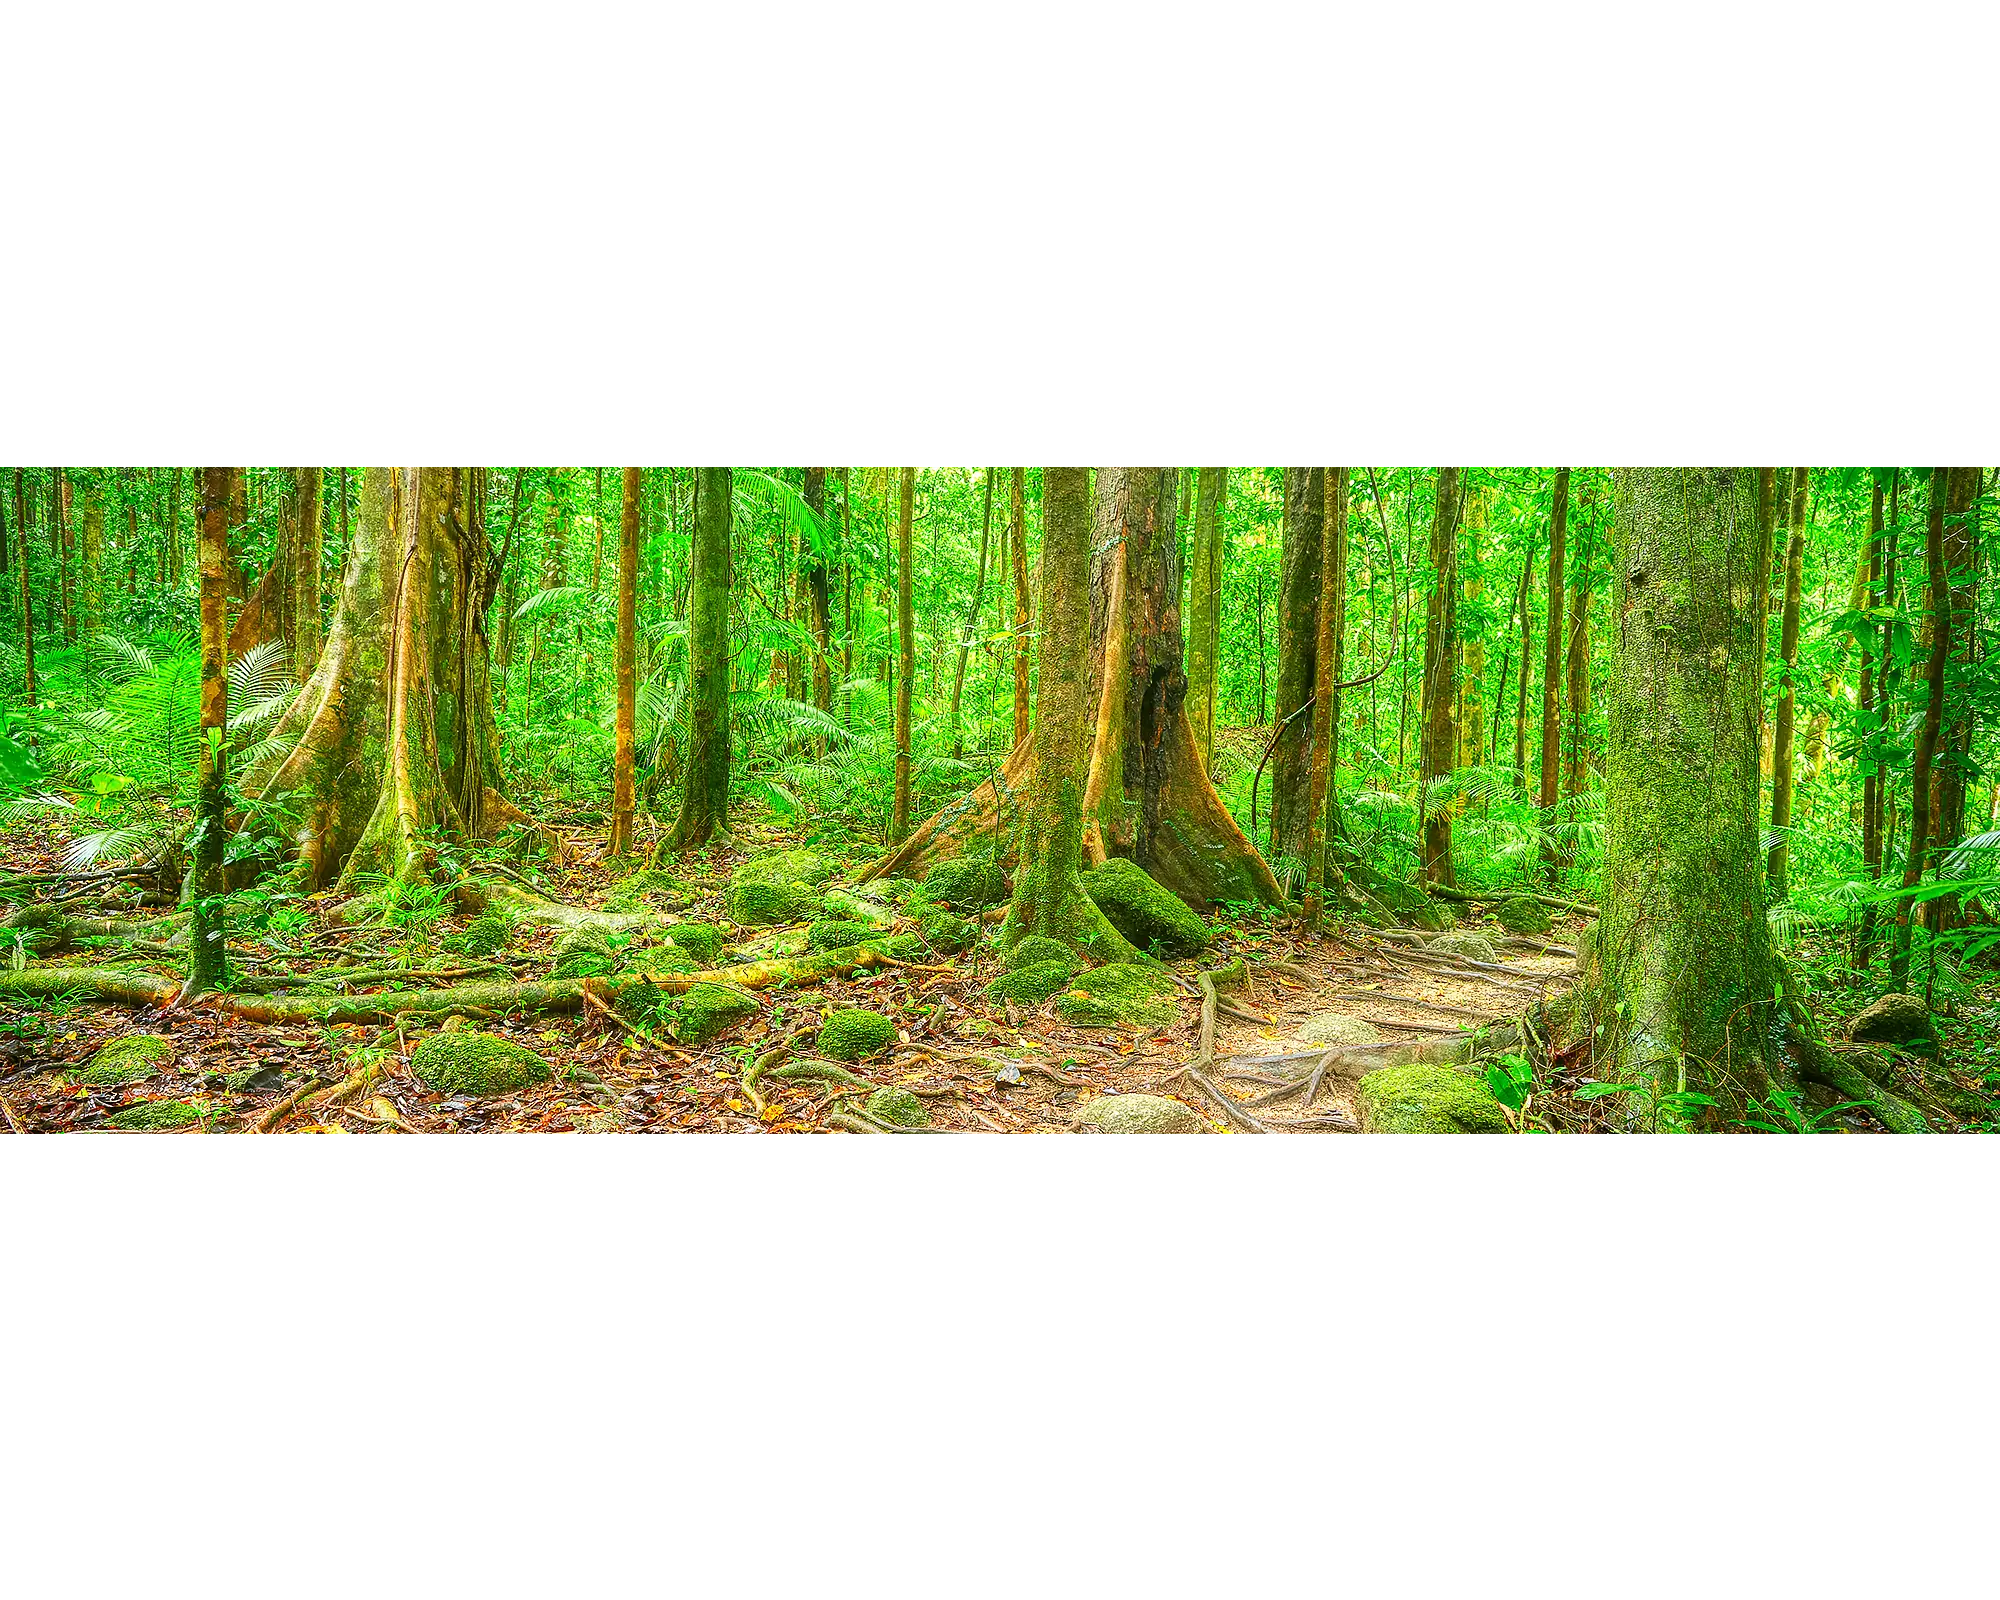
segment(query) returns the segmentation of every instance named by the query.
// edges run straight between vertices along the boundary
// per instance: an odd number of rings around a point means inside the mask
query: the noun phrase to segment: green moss
[[[1171,959],[1198,954],[1210,941],[1210,932],[1202,919],[1177,896],[1157,883],[1141,866],[1127,859],[1114,857],[1081,877],[1084,890],[1117,930],[1136,947]]]
[[[1506,1133],[1511,1130],[1502,1107],[1480,1080],[1445,1064],[1405,1064],[1369,1072],[1360,1079],[1358,1100],[1364,1126],[1370,1133],[1419,1134]]]
[[[829,950],[856,946],[869,938],[877,931],[866,924],[836,920],[821,920],[811,924],[807,931],[806,944],[810,950]]]
[[[936,904],[967,909],[982,909],[1003,903],[1008,893],[1005,877],[990,856],[962,856],[934,864],[922,881],[925,897]]]
[[[869,1115],[879,1121],[902,1127],[927,1127],[930,1122],[929,1114],[921,1099],[906,1087],[885,1087],[875,1091],[864,1104]]]
[[[1464,959],[1490,963],[1497,961],[1497,952],[1491,941],[1481,934],[1466,929],[1443,934],[1428,941],[1426,948],[1431,951]]]
[[[791,884],[751,881],[731,886],[726,903],[729,916],[738,924],[751,927],[780,925],[810,918],[819,910],[820,897],[816,889],[802,883]]]
[[[204,1105],[184,1101],[164,1100],[143,1102],[128,1107],[106,1118],[106,1126],[123,1131],[164,1131],[200,1123],[210,1114]]]
[[[1008,972],[1014,972],[1035,964],[1052,961],[1065,962],[1073,968],[1077,964],[1074,952],[1058,940],[1041,935],[1031,934],[1019,940],[1004,952],[1001,962]]]
[[[971,948],[978,938],[978,924],[971,919],[940,909],[925,913],[918,922],[922,935],[932,951],[947,955],[961,953]]]
[[[1057,1014],[1074,1024],[1106,1024],[1129,1023],[1148,1030],[1171,1026],[1180,1016],[1173,983],[1160,971],[1131,963],[1114,963],[1078,974],[1069,991],[1057,998]]]
[[[1540,935],[1548,933],[1554,924],[1545,907],[1531,895],[1522,893],[1512,895],[1501,901],[1496,909],[1496,917],[1505,929],[1516,934]]]
[[[645,868],[628,876],[612,886],[605,896],[603,909],[615,913],[633,913],[645,911],[656,905],[671,906],[685,902],[688,890],[672,873],[656,868]]]
[[[447,1094],[480,1096],[507,1093],[548,1079],[552,1073],[548,1063],[532,1051],[508,1039],[467,1029],[435,1033],[426,1038],[411,1056],[411,1068],[416,1079],[434,1091]]]
[[[616,973],[622,963],[620,953],[614,948],[606,931],[600,927],[584,925],[566,931],[557,940],[552,953],[551,976],[573,979]]]
[[[769,853],[743,861],[732,871],[731,888],[751,883],[799,884],[811,889],[819,889],[833,874],[833,865],[824,857],[810,849],[794,849]]]
[[[873,1088],[870,1082],[837,1063],[808,1058],[770,1071],[766,1076],[789,1082],[812,1081],[836,1082],[862,1088]]]
[[[676,944],[667,944],[649,948],[632,954],[626,964],[626,970],[632,973],[646,975],[687,974],[700,970],[700,966],[690,953]]]
[[[134,1033],[112,1041],[100,1049],[77,1077],[77,1083],[87,1087],[115,1087],[144,1080],[162,1072],[175,1053],[171,1041],[165,1037]]]
[[[841,1008],[831,1012],[819,1031],[816,1044],[823,1054],[843,1061],[854,1062],[879,1053],[887,1048],[896,1038],[896,1025],[884,1015],[857,1008]]]
[[[918,934],[907,933],[885,934],[873,932],[861,947],[873,949],[897,961],[921,965],[928,961],[930,954],[929,948]]]
[[[760,1011],[757,1001],[737,991],[720,985],[703,983],[689,989],[674,1008],[673,1033],[680,1042],[692,1044],[705,1043]]]
[[[670,942],[689,953],[702,968],[714,967],[728,942],[723,930],[711,924],[701,923],[681,923],[669,929],[666,936]]]
[[[487,957],[508,949],[512,943],[515,929],[515,919],[490,910],[473,918],[460,933],[445,940],[443,947],[477,957]]]
[[[1369,920],[1378,923],[1391,922],[1430,931],[1442,931],[1452,926],[1452,916],[1418,886],[1390,877],[1356,859],[1330,860],[1329,869],[1336,867],[1352,890],[1358,891],[1356,909]]]
[[[1032,962],[1004,975],[987,986],[986,995],[997,1000],[1010,1000],[1019,1005],[1040,1005],[1068,988],[1077,968],[1075,960],[1066,953],[1062,958]]]

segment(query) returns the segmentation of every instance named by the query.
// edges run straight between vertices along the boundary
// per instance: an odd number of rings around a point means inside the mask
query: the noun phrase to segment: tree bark
[[[1520,627],[1520,659],[1516,689],[1514,765],[1517,787],[1525,794],[1527,787],[1526,777],[1529,667],[1532,656],[1532,579],[1534,567],[1533,534],[1530,530],[1517,597],[1518,615]]]
[[[227,666],[225,621],[227,570],[227,531],[232,482],[241,469],[205,468],[201,471],[199,562],[201,638],[200,693],[201,739],[198,746],[197,793],[192,851],[190,972],[185,994],[188,998],[225,981],[227,974],[222,867],[226,829],[226,718]]]
[[[1940,865],[1963,838],[1967,781],[1976,724],[1971,677],[1979,554],[1974,521],[1983,468],[1949,468],[1943,548],[1951,623],[1952,648],[1947,670],[1945,709],[1933,771],[1931,851]],[[1925,903],[1926,924],[1934,934],[1957,926],[1964,920],[1960,897],[1948,893]]]
[[[954,759],[962,758],[963,748],[960,717],[962,692],[969,652],[976,635],[983,603],[992,518],[995,468],[987,467],[981,537],[975,588],[957,658],[950,704],[950,725],[952,730]]]
[[[915,468],[900,468],[896,532],[897,564],[898,662],[895,707],[895,763],[891,842],[899,845],[909,836],[911,757],[911,700],[915,664],[913,522]]]
[[[1586,738],[1590,693],[1590,655],[1589,614],[1591,595],[1590,579],[1584,559],[1585,550],[1579,549],[1579,558],[1571,567],[1571,591],[1568,608],[1567,692],[1568,750],[1563,795],[1574,800],[1585,793],[1588,755]],[[1575,854],[1573,845],[1562,853],[1567,866]]]
[[[1484,677],[1486,666],[1484,637],[1476,628],[1460,627],[1461,668],[1459,678],[1458,725],[1459,746],[1457,765],[1463,769],[1483,765],[1486,753],[1485,738]],[[1483,596],[1483,576],[1478,565],[1487,524],[1492,491],[1490,484],[1468,484],[1463,488],[1462,543],[1473,564],[1463,579],[1463,598],[1476,609]]]
[[[1030,934],[1050,937],[1099,960],[1126,960],[1137,954],[1082,889],[1081,870],[1085,831],[1085,798],[1091,749],[1092,525],[1088,468],[1044,468],[1040,638],[1031,766],[1034,779],[1021,820],[1019,865],[1001,942],[1008,949]]]
[[[1768,853],[1768,878],[1776,899],[1788,897],[1788,848],[1784,832],[1791,824],[1794,781],[1794,735],[1796,723],[1796,668],[1799,634],[1808,468],[1796,467],[1792,482],[1780,646],[1780,686],[1775,729],[1771,824],[1778,837]]]
[[[293,617],[289,631],[295,681],[303,683],[309,679],[322,645],[322,468],[289,468],[284,514],[291,531]]]
[[[1317,672],[1318,603],[1325,495],[1324,468],[1286,468],[1284,484],[1284,523],[1277,645],[1279,658],[1274,713],[1282,726],[1271,759],[1271,845],[1275,855],[1293,858],[1304,869],[1308,827],[1307,808],[1311,755],[1311,723],[1301,712],[1311,695]]]
[[[1910,838],[1902,884],[1905,894],[1897,900],[1891,962],[1891,989],[1907,989],[1911,953],[1913,901],[1907,892],[1921,885],[1932,827],[1932,766],[1942,724],[1947,662],[1951,649],[1952,615],[1944,551],[1946,511],[1951,468],[1930,468],[1926,538],[1928,585],[1926,601],[1931,620],[1931,649],[1925,672],[1926,696],[1924,716],[1913,753]]]
[[[699,846],[720,834],[726,836],[730,770],[729,699],[730,685],[729,613],[732,581],[732,470],[727,468],[698,468],[690,600],[690,715],[688,749],[679,815],[662,853],[679,853]]]
[[[1325,816],[1333,804],[1337,759],[1346,587],[1349,468],[1331,467],[1324,469],[1324,504],[1322,522],[1321,582],[1318,601],[1319,631],[1316,642],[1311,767],[1308,798],[1307,870],[1301,917],[1307,928],[1317,928],[1322,918],[1326,890],[1327,860]]]
[[[614,789],[609,854],[617,858],[631,853],[634,825],[634,760],[636,689],[635,656],[637,582],[638,578],[640,471],[636,466],[623,469],[619,553],[615,670],[617,699],[615,728]]]
[[[1423,690],[1423,732],[1420,769],[1419,810],[1421,825],[1420,878],[1425,882],[1455,886],[1452,860],[1450,807],[1432,799],[1431,788],[1453,772],[1457,745],[1454,712],[1458,689],[1454,680],[1457,664],[1457,539],[1461,508],[1459,469],[1440,468],[1437,475],[1431,549],[1433,587],[1428,601]]]
[[[813,704],[823,712],[830,712],[832,704],[829,574],[826,556],[825,497],[826,471],[825,467],[809,467],[805,469],[803,499],[816,520],[819,542],[807,555],[805,578],[807,583],[809,623],[814,649],[813,674]],[[820,739],[817,746],[824,754],[825,740]]]
[[[1542,695],[1539,803],[1545,832],[1542,853],[1544,867],[1552,882],[1556,876],[1561,851],[1551,833],[1559,795],[1561,680],[1564,627],[1565,571],[1568,495],[1571,468],[1557,469],[1552,500],[1547,580],[1548,595]]]
[[[1014,575],[1013,660],[1014,683],[1013,724],[1014,745],[1021,746],[1027,741],[1030,729],[1030,595],[1025,528],[1025,468],[1015,467],[1011,474],[1010,541]]]
[[[1191,625],[1189,651],[1189,714],[1204,773],[1214,778],[1214,728],[1217,697],[1223,562],[1226,536],[1223,518],[1227,492],[1227,468],[1198,468],[1190,598]]]
[[[1875,682],[1868,633],[1863,631],[1858,687],[1858,712],[1864,772],[1862,829],[1864,868],[1871,880],[1879,882],[1882,872],[1881,804],[1882,770],[1876,748],[1880,722],[1875,709]],[[1871,611],[1885,603],[1881,595],[1885,498],[1881,470],[1875,469],[1871,491],[1866,605]],[[1878,907],[1871,901],[1862,906],[1856,949],[1856,967],[1865,970],[1871,961]]]
[[[29,554],[25,469],[17,466],[14,473],[14,485],[19,586],[23,635],[25,690],[26,703],[31,709],[37,705],[37,685],[34,655],[34,626]]]

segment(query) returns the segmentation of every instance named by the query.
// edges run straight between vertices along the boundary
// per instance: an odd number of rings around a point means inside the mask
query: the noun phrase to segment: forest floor
[[[556,1069],[550,1081],[484,1099],[433,1092],[412,1075],[409,1055],[441,1019],[405,1016],[396,1024],[262,1024],[205,1006],[111,1006],[76,996],[0,1002],[0,1117],[12,1132],[94,1131],[145,1102],[170,1102],[199,1111],[174,1131],[350,1134],[548,1132],[811,1133],[851,1125],[852,1099],[880,1086],[908,1088],[925,1104],[933,1132],[1067,1133],[1096,1096],[1141,1093],[1177,1097],[1213,1133],[1358,1131],[1357,1074],[1378,1061],[1372,1044],[1451,1042],[1484,1023],[1535,1014],[1574,977],[1575,917],[1540,938],[1514,936],[1474,915],[1457,930],[1487,939],[1442,958],[1406,931],[1354,928],[1312,939],[1283,923],[1216,918],[1214,945],[1198,960],[1173,963],[1181,991],[1178,1022],[1162,1030],[1067,1026],[1049,1005],[1022,1009],[984,993],[1001,968],[989,939],[964,955],[852,974],[810,987],[756,990],[757,1013],[700,1048],[637,1036],[595,1008],[566,1014],[523,1009],[477,1021],[481,1029],[526,1046]],[[398,949],[386,930],[345,926],[337,896],[305,900],[312,922],[283,941],[232,940],[231,960],[238,975],[325,983],[339,960],[373,970],[411,968],[354,990],[406,989],[475,963],[436,948],[465,918],[453,916],[430,930],[421,950]],[[785,1051],[807,1058],[823,1012],[840,1005],[885,1013],[899,1030],[885,1054],[851,1067],[868,1086],[783,1082],[759,1074]],[[599,907],[617,877],[588,835],[573,835],[540,870],[539,891],[570,906]],[[1585,1062],[1557,1060],[1528,1109],[1535,1127],[1587,1132],[1597,1124]],[[154,1072],[137,1082],[96,1088],[78,1080],[100,1047],[135,1033],[167,1040]],[[177,979],[182,959],[115,940],[82,940],[36,965],[121,966]],[[728,873],[743,851],[713,851],[678,874],[695,895],[664,920],[719,923]],[[1250,981],[1219,995],[1212,1064],[1195,1077],[1203,1012],[1197,974],[1244,957]],[[498,976],[528,981],[545,976],[556,930],[522,926]],[[2000,997],[1990,990],[1961,1012],[1962,1049],[1982,1052]],[[57,841],[15,837],[6,842],[17,871],[53,869]],[[336,1105],[324,1093],[363,1059],[380,1062],[379,1080]],[[1863,1112],[1830,1118],[1830,1129],[1875,1130]],[[1308,1109],[1298,1083],[1315,1070],[1325,1072]],[[792,843],[776,836],[745,841],[755,853]],[[737,937],[767,943],[775,929],[754,929]],[[91,915],[122,914],[98,901]]]

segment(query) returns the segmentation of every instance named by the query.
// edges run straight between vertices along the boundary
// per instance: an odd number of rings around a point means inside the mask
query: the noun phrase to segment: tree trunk
[[[1862,747],[1861,760],[1864,770],[1862,831],[1864,868],[1871,880],[1879,882],[1882,874],[1881,801],[1882,771],[1877,750],[1879,731],[1869,636],[1863,632],[1858,687],[1858,719]],[[1866,607],[1872,610],[1885,603],[1880,593],[1883,573],[1884,491],[1880,469],[1876,469],[1871,491]],[[1862,906],[1856,949],[1856,966],[1865,971],[1872,957],[1878,907],[1871,901]]]
[[[1946,669],[1951,645],[1952,619],[1944,551],[1945,521],[1951,468],[1930,468],[1926,544],[1928,583],[1926,602],[1931,619],[1931,649],[1925,673],[1926,697],[1924,717],[1913,752],[1910,837],[1901,888],[1912,891],[1922,882],[1928,841],[1932,830],[1932,765],[1942,723]],[[1894,938],[1891,960],[1891,989],[1907,989],[1911,950],[1912,900],[1907,892],[1896,903]]]
[[[473,515],[466,468],[366,468],[363,475],[359,523],[328,638],[309,680],[275,732],[298,741],[261,786],[266,800],[285,799],[303,812],[297,833],[309,886],[350,885],[366,874],[421,879],[429,875],[435,836],[479,837],[523,816],[500,795],[484,606],[489,596],[486,540]]]
[[[1030,729],[1030,596],[1025,528],[1025,468],[1015,467],[1011,474],[1010,542],[1014,573],[1013,661],[1014,679],[1014,744],[1018,747],[1027,741]]]
[[[1531,617],[1532,579],[1534,564],[1533,535],[1531,530],[1527,549],[1523,557],[1523,568],[1517,596],[1521,651],[1516,690],[1514,764],[1517,787],[1526,794],[1526,764],[1529,666],[1532,656],[1532,621]]]
[[[70,487],[64,468],[55,467],[52,495],[53,531],[58,543],[61,563],[60,582],[63,639],[66,644],[74,644],[77,637],[74,570],[75,565],[74,534],[69,513]]]
[[[733,475],[729,468],[700,468],[697,475],[690,599],[690,723],[680,813],[661,853],[677,853],[698,847],[719,834],[726,836],[730,767],[729,701],[730,683],[729,611],[730,607]]]
[[[1217,701],[1223,561],[1226,533],[1223,520],[1227,489],[1227,468],[1198,468],[1190,600],[1191,626],[1189,650],[1189,714],[1204,773],[1212,778],[1214,773],[1214,726]]]
[[[1745,469],[1621,469],[1615,541],[1614,670],[1608,678],[1610,743],[1607,772],[1607,844],[1599,927],[1587,953],[1579,1022],[1604,1026],[1590,1074],[1601,1082],[1634,1086],[1616,1098],[1625,1128],[1637,1131],[1721,1126],[1770,1088],[1778,968],[1770,953],[1761,882],[1757,717],[1762,672],[1756,653],[1758,514],[1753,473]],[[1710,1097],[1706,1108],[1682,1094]]]
[[[29,708],[37,706],[37,686],[34,653],[34,626],[29,554],[25,469],[17,466],[14,475],[14,485],[19,586],[24,654],[25,700]]]
[[[975,588],[957,658],[950,704],[950,725],[952,730],[954,759],[962,759],[963,749],[960,717],[962,692],[968,655],[977,632],[983,601],[992,519],[995,468],[989,467],[986,471],[982,528]]]
[[[1048,937],[1099,960],[1127,960],[1137,954],[1083,890],[1080,877],[1086,824],[1085,803],[1091,748],[1092,524],[1088,468],[1044,468],[1040,637],[1032,750],[1025,764],[1035,774],[1021,817],[1018,869],[1001,943],[1008,949],[1030,934]]]
[[[1458,767],[1469,768],[1483,765],[1486,756],[1484,695],[1485,647],[1483,636],[1476,628],[1461,628],[1461,663],[1458,712],[1459,736]],[[1478,567],[1493,493],[1490,484],[1467,485],[1463,491],[1463,543],[1473,562],[1463,581],[1463,597],[1474,607],[1474,615],[1483,596],[1483,576]]]
[[[1567,688],[1569,737],[1564,786],[1564,797],[1577,800],[1585,793],[1588,755],[1586,738],[1589,703],[1589,612],[1591,596],[1590,581],[1583,557],[1585,552],[1580,548],[1578,561],[1572,565],[1572,581],[1568,612]],[[1574,860],[1575,851],[1573,844],[1562,853],[1565,867]]]
[[[102,469],[92,469],[85,482],[83,507],[79,590],[82,630],[87,634],[96,632],[101,625],[103,604],[103,560],[105,519]]]
[[[1800,615],[1808,468],[1794,468],[1790,507],[1790,532],[1787,551],[1780,647],[1780,684],[1773,755],[1772,829],[1779,835],[1769,850],[1768,875],[1774,898],[1785,899],[1788,893],[1788,849],[1785,832],[1791,825],[1794,778],[1793,751],[1796,716],[1796,669]]]
[[[199,562],[201,639],[200,700],[201,739],[198,746],[198,782],[192,852],[190,974],[183,996],[189,998],[225,981],[227,974],[222,868],[226,828],[226,722],[227,666],[225,618],[228,552],[227,533],[232,481],[241,469],[201,468]]]
[[[1971,675],[1979,556],[1974,520],[1983,468],[1953,468],[1949,470],[1943,550],[1948,585],[1952,648],[1947,670],[1947,698],[1933,775],[1931,852],[1940,865],[1964,836],[1965,802],[1975,720]],[[1942,895],[1925,903],[1926,924],[1934,934],[1957,926],[1965,919],[1958,895]]]
[[[826,468],[809,466],[805,471],[803,499],[817,522],[818,544],[808,552],[805,575],[808,594],[809,625],[813,641],[813,703],[821,712],[830,712],[832,704],[829,574],[826,556],[825,496]],[[818,750],[824,755],[825,739],[817,741]]]
[[[895,707],[895,763],[891,842],[900,845],[909,835],[911,755],[911,700],[915,665],[913,523],[915,468],[904,468],[900,469],[896,533],[897,555],[897,606],[899,647]]]
[[[632,849],[634,822],[634,747],[636,692],[635,649],[639,538],[640,468],[623,468],[619,555],[615,666],[617,702],[616,706],[613,804],[609,851],[612,857],[626,856]]]
[[[1285,472],[1284,524],[1277,646],[1279,658],[1274,713],[1281,725],[1271,759],[1271,843],[1274,854],[1292,858],[1304,869],[1306,862],[1312,726],[1304,711],[1316,678],[1316,651],[1325,489],[1323,468],[1287,468]]]
[[[1316,642],[1311,765],[1308,800],[1307,870],[1301,917],[1308,929],[1319,926],[1325,899],[1327,859],[1325,816],[1334,806],[1346,589],[1349,468],[1331,467],[1324,469],[1324,503],[1322,525],[1321,580],[1318,607],[1320,626]]]
[[[288,469],[284,515],[291,532],[293,617],[289,631],[295,680],[302,683],[309,679],[322,645],[322,469],[315,467]]]
[[[1431,788],[1453,772],[1457,745],[1454,712],[1457,696],[1454,678],[1458,660],[1456,616],[1457,600],[1457,540],[1461,509],[1459,469],[1440,468],[1437,476],[1431,548],[1433,587],[1428,601],[1423,690],[1423,732],[1420,769],[1419,812],[1421,823],[1420,878],[1425,882],[1454,886],[1450,807],[1432,799]]]
[[[1547,581],[1548,594],[1542,695],[1539,803],[1544,831],[1543,864],[1551,880],[1555,878],[1561,853],[1551,831],[1555,820],[1559,785],[1561,681],[1564,622],[1566,535],[1570,468],[1557,470],[1552,501]]]

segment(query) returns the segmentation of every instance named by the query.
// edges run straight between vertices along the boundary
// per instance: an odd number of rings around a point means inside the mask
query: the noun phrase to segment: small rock
[[[1459,930],[1439,935],[1428,941],[1427,949],[1436,953],[1489,963],[1497,961],[1497,953],[1491,941],[1484,936],[1468,930]]]
[[[1138,1134],[1194,1134],[1202,1131],[1201,1121],[1184,1103],[1168,1097],[1146,1094],[1098,1095],[1076,1117],[1078,1131],[1117,1135]]]
[[[1543,935],[1550,931],[1553,924],[1547,910],[1533,895],[1519,892],[1499,902],[1495,913],[1502,926],[1512,933],[1527,935]]]
[[[1295,1037],[1302,1042],[1329,1045],[1360,1045],[1382,1043],[1385,1037],[1380,1030],[1364,1020],[1339,1013],[1327,1013],[1311,1018],[1295,1031]]]

